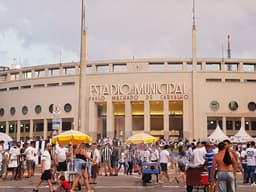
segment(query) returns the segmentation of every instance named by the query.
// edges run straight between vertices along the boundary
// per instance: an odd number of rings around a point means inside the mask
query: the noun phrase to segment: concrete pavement
[[[156,184],[156,180],[153,175],[152,183],[150,183],[146,186],[142,186],[142,182],[141,177],[137,174],[129,176],[125,175],[121,173],[119,176],[99,176],[97,185],[91,185],[94,190],[98,192],[104,192],[108,191],[115,192],[153,192],[158,191],[165,192],[169,191],[182,192],[186,191],[185,184],[181,183],[178,184],[174,181],[170,183]],[[24,178],[21,180],[12,180],[0,181],[0,192],[28,192],[32,191],[33,187],[37,184],[40,178],[40,174],[38,172],[35,177],[29,178]],[[237,192],[251,192],[256,191],[256,187],[252,187],[248,185],[243,185],[241,182],[241,175],[237,182]],[[41,185],[40,192],[45,192],[49,191],[48,187],[46,182]],[[174,178],[174,173],[172,169],[170,172],[171,178]],[[85,191],[84,186],[81,191]]]

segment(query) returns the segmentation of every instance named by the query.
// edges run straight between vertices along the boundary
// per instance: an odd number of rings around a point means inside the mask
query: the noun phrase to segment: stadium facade
[[[107,136],[124,138],[136,132],[144,131],[156,136],[164,136],[171,139],[179,137],[194,138],[205,138],[219,125],[228,136],[233,135],[243,126],[252,136],[256,136],[256,106],[255,102],[256,72],[256,60],[197,58],[196,71],[192,70],[192,59],[180,58],[168,58],[162,59],[115,60],[87,62],[86,73],[85,101],[87,105],[88,128],[80,129],[78,116],[79,110],[79,87],[80,67],[79,63],[69,63],[45,65],[15,69],[4,68],[0,73],[0,131],[5,132],[14,138],[23,140],[35,137],[47,138],[52,135],[53,121],[60,119],[60,130],[79,129],[97,138]],[[58,107],[58,113],[54,112],[54,105]]]

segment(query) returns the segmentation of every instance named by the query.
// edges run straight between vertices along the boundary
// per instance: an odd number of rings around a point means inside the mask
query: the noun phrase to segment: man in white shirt
[[[243,182],[244,184],[250,182],[248,181],[247,180],[247,174],[248,176],[247,169],[247,164],[246,153],[246,149],[247,149],[246,145],[242,145],[242,149],[240,157],[240,161],[241,161],[244,173],[243,178]]]
[[[148,148],[149,147],[145,147],[144,151],[142,152],[141,161],[144,162],[149,162],[150,158],[150,152]]]
[[[248,173],[247,177],[247,181],[251,181],[250,182],[252,185],[254,181],[254,176],[256,165],[256,154],[255,143],[256,142],[252,141],[249,148],[246,149],[246,153],[247,165],[247,169]]]
[[[151,149],[150,152],[150,161],[153,162],[158,162],[159,160],[159,151],[157,149],[155,144],[153,144]]]
[[[161,170],[159,178],[159,183],[163,183],[162,179],[163,175],[168,179],[169,182],[170,180],[168,173],[168,163],[170,160],[170,155],[167,149],[168,149],[168,145],[164,145],[162,151],[160,153],[160,160],[159,158],[160,166]]]
[[[197,144],[197,148],[194,149],[192,155],[192,162],[195,167],[204,165],[205,161],[205,155],[207,152],[205,148],[205,146],[203,146],[201,142],[198,142]]]
[[[28,144],[27,148],[25,149],[24,154],[26,158],[26,165],[28,174],[27,178],[31,177],[32,175],[33,177],[33,170],[34,160],[37,152],[36,151],[34,147],[32,147],[30,142],[26,143]]]
[[[8,170],[11,170],[12,172],[12,178],[14,179],[16,175],[16,171],[18,166],[20,153],[20,148],[18,148],[17,142],[14,141],[12,146],[9,152]],[[7,177],[7,173],[6,176],[4,177]]]
[[[63,145],[59,144],[60,145],[56,145],[56,149],[54,153],[54,162],[57,168],[57,172],[63,172],[67,171],[67,161],[66,163],[67,155],[67,150]]]
[[[33,192],[38,192],[38,189],[40,185],[41,185],[44,180],[47,180],[50,191],[51,192],[53,192],[53,188],[51,180],[52,175],[51,172],[51,155],[52,145],[51,143],[47,143],[45,150],[43,153],[42,157],[41,166],[41,178],[39,182],[33,190]]]
[[[100,159],[101,159],[99,150],[97,149],[97,145],[96,143],[92,143],[91,149],[93,150],[93,158],[94,162],[91,169],[91,184],[97,184],[97,181],[96,181],[99,169],[99,167]]]

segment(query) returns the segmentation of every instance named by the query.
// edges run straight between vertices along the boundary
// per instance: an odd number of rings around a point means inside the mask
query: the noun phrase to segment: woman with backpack
[[[181,178],[182,180],[183,178],[184,184],[186,181],[186,174],[185,176],[186,165],[187,165],[189,161],[188,162],[188,158],[184,149],[184,146],[182,145],[178,147],[179,150],[177,158],[177,162],[179,171],[179,175],[175,177],[176,182],[179,183]]]

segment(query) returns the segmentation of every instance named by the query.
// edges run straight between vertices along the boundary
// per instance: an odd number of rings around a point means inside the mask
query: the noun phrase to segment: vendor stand
[[[142,183],[144,185],[146,185],[146,183],[150,182],[151,178],[152,178],[152,174],[156,175],[157,181],[158,183],[158,174],[160,173],[160,169],[158,163],[156,162],[141,162]],[[127,144],[137,144],[137,145],[141,144],[145,144],[154,143],[158,141],[158,139],[157,138],[145,133],[138,133],[128,138],[126,141]]]
[[[52,138],[51,142],[54,144],[70,145],[71,143],[72,147],[72,152],[71,159],[68,166],[67,165],[68,169],[67,171],[63,173],[67,178],[69,182],[72,182],[72,177],[77,174],[77,173],[74,167],[75,158],[72,156],[74,156],[73,145],[78,145],[82,143],[91,143],[93,139],[91,137],[84,133],[77,131],[73,130],[69,130],[61,133],[58,135]]]

